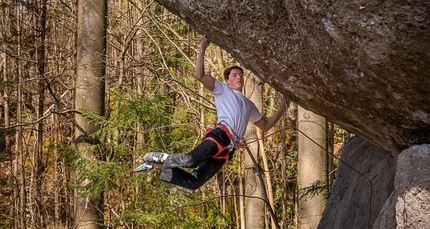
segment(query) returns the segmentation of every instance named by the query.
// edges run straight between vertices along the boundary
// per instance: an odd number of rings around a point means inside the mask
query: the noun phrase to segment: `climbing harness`
[[[214,128],[207,128],[206,132],[203,136],[202,138],[202,142],[208,140],[213,142],[217,145],[218,151],[212,158],[217,159],[225,159],[227,162],[230,158],[230,153],[235,149],[247,147],[247,145],[239,142],[234,141],[233,137],[228,128],[224,124],[220,123],[218,123],[215,128],[219,128],[223,129],[227,135],[229,137],[230,141],[229,145],[225,146],[222,146],[216,139],[212,137],[208,137],[207,134],[213,130]]]

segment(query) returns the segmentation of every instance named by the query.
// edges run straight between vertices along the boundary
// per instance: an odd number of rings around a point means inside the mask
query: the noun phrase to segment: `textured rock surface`
[[[372,229],[393,229],[397,227],[396,221],[395,210],[396,201],[397,195],[395,195],[396,191],[393,191],[389,198],[388,198],[381,211],[379,215],[375,221],[372,227]]]
[[[335,1],[329,0],[318,1],[314,0],[246,0],[236,1],[214,0],[156,0],[189,23],[200,33],[205,34],[216,44],[229,52],[248,69],[303,107],[321,115],[333,122],[396,154],[414,144],[430,141],[430,118],[430,2],[426,0],[397,1],[361,0],[356,1],[342,0]]]
[[[403,151],[400,155],[398,159],[394,185],[395,189],[385,204],[372,228],[373,229],[398,228],[430,228],[430,166],[430,145],[426,144],[422,145],[415,145]]]
[[[386,201],[390,195],[394,190],[394,175],[396,171],[396,162],[390,152],[374,145],[359,137],[356,137],[351,140],[342,148],[341,159],[344,163],[339,163],[336,179],[336,182],[331,190],[331,194],[319,225],[317,229],[357,229],[370,228],[374,223]],[[370,197],[371,189],[372,183],[372,194]],[[370,198],[372,201],[370,206],[369,202]]]
[[[396,210],[396,218],[397,228],[430,228],[430,149],[430,145],[416,145],[404,151],[399,155],[395,180],[395,196],[397,193]]]

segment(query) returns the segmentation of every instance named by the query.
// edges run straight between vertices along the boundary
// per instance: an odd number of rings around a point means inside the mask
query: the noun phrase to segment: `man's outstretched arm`
[[[258,127],[264,132],[266,132],[270,130],[278,121],[287,108],[287,104],[288,102],[285,97],[282,100],[280,107],[271,117],[267,118],[268,119],[263,118],[256,122],[254,124]]]
[[[207,74],[205,74],[204,65],[204,60],[206,48],[209,46],[210,42],[208,38],[207,37],[203,37],[198,55],[197,57],[195,71],[195,78],[200,81],[203,85],[211,91],[213,91],[215,86],[215,78]]]

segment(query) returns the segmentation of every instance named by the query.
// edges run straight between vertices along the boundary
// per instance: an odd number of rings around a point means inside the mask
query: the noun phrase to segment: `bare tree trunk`
[[[223,76],[223,72],[225,68],[224,59],[223,61],[222,49],[218,47],[215,50],[215,57],[217,61],[216,61],[218,69],[219,75]]]
[[[279,160],[277,170],[281,171],[280,176],[280,184],[281,204],[282,208],[281,217],[281,227],[284,228],[288,221],[287,211],[288,207],[287,196],[288,198],[287,192],[287,188],[286,175],[287,171],[286,166],[286,161],[287,147],[281,147],[280,150],[278,160]],[[281,135],[280,139],[286,139],[286,134],[287,130],[285,129],[280,133]],[[281,118],[280,120],[282,127],[285,127],[285,119]],[[287,145],[285,141],[283,143],[284,146]]]
[[[242,162],[242,158],[243,154],[241,153],[239,154],[238,152],[238,166],[239,186],[239,209],[240,219],[240,229],[246,229],[245,224],[246,220],[245,218],[244,195],[244,191],[243,182],[244,184],[242,173],[243,175]]]
[[[59,119],[57,115],[50,117],[53,124],[53,131],[52,136],[53,140],[57,145],[53,150],[54,156],[53,154],[54,160],[54,178],[53,176],[54,184],[54,216],[53,220],[54,228],[59,228],[61,224],[60,219],[60,206],[62,205],[60,196],[62,187],[60,181],[60,177],[61,172],[59,166],[60,161],[59,146],[62,141],[60,136],[61,134]],[[59,74],[59,69],[61,64],[57,62],[52,68],[53,74]],[[53,48],[53,53],[58,53],[58,46],[55,45]],[[51,22],[49,26],[54,29],[55,27],[55,22]],[[52,33],[55,38],[57,34],[55,29],[52,32]],[[51,108],[55,110],[59,110],[57,106],[55,107]]]
[[[60,219],[60,192],[61,188],[59,180],[59,175],[60,173],[58,165],[59,160],[58,145],[54,150],[54,182],[55,186],[54,191],[54,228],[59,228],[61,224],[59,221]],[[60,127],[59,123],[58,118],[57,116],[53,116],[52,118],[54,125],[54,138],[53,136],[54,142],[60,143],[61,142],[60,135]]]
[[[298,127],[299,131],[298,146],[298,178],[297,176],[299,190],[310,186],[317,181],[327,182],[327,156],[325,150],[327,146],[327,124],[325,118],[317,115],[312,112],[299,107],[298,112]],[[298,228],[305,229],[317,228],[325,206],[323,194],[319,194],[312,197],[308,197],[299,199],[298,206]]]
[[[257,168],[255,167],[248,154],[245,157],[245,197],[246,195],[245,207],[246,229],[258,229],[265,228],[265,216],[264,212],[265,202],[262,201],[263,195],[261,185],[259,181]],[[262,83],[253,74],[248,77],[245,87],[246,93],[250,100],[254,102],[258,109],[262,111]],[[253,124],[249,123],[247,129],[247,133],[245,137],[248,141],[254,141],[257,139],[256,128]],[[256,142],[249,144],[249,148],[255,158],[257,158],[259,153],[258,140]]]
[[[4,152],[9,155],[9,160],[10,160],[9,164],[8,187],[11,191],[12,189],[12,194],[9,195],[10,201],[9,215],[10,219],[10,229],[16,229],[15,217],[16,217],[15,213],[14,196],[13,194],[15,183],[14,175],[12,171],[14,171],[13,160],[14,156],[11,147],[11,141],[10,136],[7,132],[5,135],[5,148]],[[4,123],[6,130],[10,125],[10,119],[9,112],[10,114],[9,103],[9,92],[6,86],[3,90],[2,99],[3,99]],[[2,78],[4,83],[8,83],[9,81],[8,77],[7,64],[7,56],[5,52],[0,52],[0,73],[2,74]],[[2,49],[6,51],[6,45],[2,45]]]
[[[277,105],[276,103],[276,99],[280,93],[275,90],[276,89],[270,88],[272,89],[267,90],[269,95],[268,94],[269,102],[269,107],[275,107],[279,106],[279,102]],[[267,146],[271,147],[273,144],[273,134],[275,131],[274,127],[267,132],[268,137],[267,140],[266,138]]]
[[[68,186],[69,177],[71,177],[69,172],[67,171],[66,166],[63,166],[61,171],[62,179],[62,188],[65,201],[64,205],[65,213],[65,221],[64,229],[68,229],[71,224],[72,226],[72,204],[71,204],[74,198]],[[62,164],[65,165],[66,163],[66,158],[62,156]]]
[[[25,156],[24,158],[23,143],[23,129],[22,125],[17,127],[16,142],[16,155],[14,172],[16,179],[15,188],[16,186],[15,192],[16,191],[15,195],[16,211],[15,215],[16,215],[19,222],[16,226],[19,228],[26,228],[25,216],[24,212],[26,211],[25,205],[26,206],[25,184],[24,167],[24,162]],[[21,89],[22,85],[22,79],[20,71],[18,70],[18,75],[17,98],[17,124],[22,124],[22,93]],[[19,67],[19,63],[18,65],[17,70]],[[17,59],[17,64],[19,61]]]
[[[142,74],[138,74],[134,77],[132,78],[136,78],[137,89],[137,93],[143,100],[144,96],[145,82],[147,75],[145,70]],[[136,149],[142,145],[145,144],[145,137],[143,133],[144,131],[144,126],[140,124],[138,124],[137,129],[137,134]],[[135,43],[136,48],[135,49],[138,55],[137,58],[143,58],[144,54],[144,46],[143,41],[140,40]],[[140,195],[144,195],[145,187],[144,189],[144,184],[142,181],[136,188],[136,192]],[[136,153],[137,153],[137,150],[135,150],[135,152],[133,152],[134,161],[135,161],[137,165],[143,163],[143,157],[138,158]],[[141,36],[140,32],[138,30],[137,36]],[[142,8],[143,8],[143,4],[147,5],[145,4],[147,3],[139,2],[142,4]],[[146,26],[142,24],[141,26]]]
[[[42,0],[41,3],[42,5],[37,8],[40,9],[39,15],[41,16],[37,20],[40,27],[40,34],[37,34],[38,38],[36,42],[36,47],[38,47],[36,51],[36,57],[38,68],[39,79],[38,84],[38,106],[37,117],[38,119],[42,117],[44,112],[45,92],[45,51],[46,17],[47,4],[46,0]],[[36,228],[45,228],[43,220],[45,217],[41,216],[46,212],[42,210],[44,207],[42,198],[43,198],[41,190],[42,190],[42,175],[44,170],[44,165],[42,164],[43,138],[43,132],[44,128],[43,121],[40,121],[37,125],[37,145],[35,162],[35,166],[34,166],[36,178],[35,190],[36,212],[35,216],[36,218]]]
[[[15,209],[15,216],[18,221],[15,226],[18,228],[26,228],[25,214],[26,212],[26,195],[25,184],[24,161],[25,159],[23,147],[23,127],[18,125],[16,136],[16,154],[14,171],[14,175],[16,178],[14,195]],[[16,90],[17,98],[17,103],[16,120],[17,124],[22,124],[22,91],[23,79],[21,69],[21,63],[18,57],[16,60],[16,73],[18,84]],[[20,9],[21,5],[17,4],[15,11],[17,17],[16,22],[17,33],[21,35],[21,14]],[[16,45],[17,49],[17,56],[20,57],[21,55],[21,41],[20,36],[18,36]]]
[[[261,130],[257,128],[256,127],[257,132],[257,136],[259,140],[259,149],[261,153],[261,156],[263,164],[264,173],[266,180],[267,194],[269,202],[271,208],[274,209],[274,201],[272,185],[271,179],[271,175],[269,171],[269,167],[267,161],[268,160],[266,154],[264,147],[263,134]],[[271,223],[272,229],[276,229],[276,224],[272,217],[271,219]]]
[[[104,79],[105,75],[106,24],[107,4],[107,0],[99,0],[91,1],[79,0],[78,2],[77,65],[76,74],[77,72],[75,99],[75,109],[80,110],[84,108],[99,115],[104,115],[105,89]],[[95,229],[103,227],[103,195],[91,193],[85,197],[77,189],[75,205],[75,226],[79,229]],[[94,160],[98,158],[96,152],[87,152],[83,150],[86,147],[97,143],[90,139],[88,135],[93,133],[98,130],[98,127],[91,123],[83,117],[77,114],[75,117],[76,123],[82,128],[76,128],[74,140],[77,150],[83,153],[83,157],[87,160]],[[87,177],[81,185],[86,186],[91,182]]]

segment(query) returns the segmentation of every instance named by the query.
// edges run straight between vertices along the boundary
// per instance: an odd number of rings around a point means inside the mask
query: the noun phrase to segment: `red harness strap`
[[[233,142],[233,147],[237,149],[240,148],[244,148],[248,147],[247,144],[242,143],[234,141],[234,140],[231,133],[230,132],[226,126],[227,125],[225,125],[221,123],[216,124],[221,127],[226,133],[231,140],[232,144]]]
[[[217,155],[216,153],[212,158],[217,159],[225,159],[227,162],[229,159],[230,147],[228,146],[223,146],[218,143],[215,138],[209,137],[208,137],[203,140],[204,141],[209,140],[213,142],[217,145],[218,149]],[[226,155],[222,155],[220,154],[226,150],[228,150],[228,152]]]
[[[210,132],[213,128],[208,128],[206,133],[205,134],[202,138],[202,141],[210,140],[216,144],[218,148],[218,153],[211,157],[215,159],[225,159],[227,162],[229,159],[230,152],[232,152],[234,148],[243,147],[244,147],[244,144],[239,143],[234,141],[234,140],[230,132],[227,127],[223,124],[222,123],[218,123],[217,126],[221,127],[226,133],[230,140],[231,141],[229,145],[227,146],[222,146],[217,140],[212,137],[206,137],[206,134]],[[220,155],[226,150],[228,150],[226,155]]]
[[[234,141],[232,135],[227,127],[227,126],[222,123],[218,123],[217,125],[223,129],[226,133],[229,138]]]

